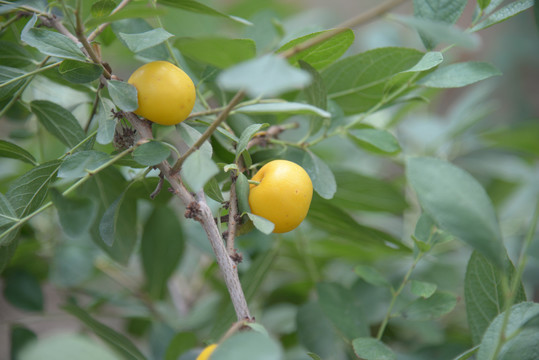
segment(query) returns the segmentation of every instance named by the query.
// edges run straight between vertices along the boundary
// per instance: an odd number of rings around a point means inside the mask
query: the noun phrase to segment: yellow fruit
[[[186,119],[189,115],[194,107],[196,96],[195,86],[189,76],[182,70],[171,63],[164,61],[155,61],[146,64],[135,70],[128,80],[128,83],[136,87],[138,95],[138,107],[134,112],[138,115],[142,116],[151,121],[163,125],[175,125]]]
[[[297,227],[306,217],[311,202],[313,190],[311,179],[305,170],[300,166],[292,162],[285,160],[275,160],[264,165],[251,179],[261,184],[250,184],[249,204],[253,214],[260,216],[275,224],[274,233],[282,233],[290,231]]]
[[[211,355],[217,347],[217,344],[212,344],[208,346],[197,356],[196,360],[207,360],[209,359]]]

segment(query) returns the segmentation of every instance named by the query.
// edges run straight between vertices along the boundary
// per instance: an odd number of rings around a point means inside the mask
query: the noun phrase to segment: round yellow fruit
[[[196,96],[195,86],[189,76],[181,69],[169,62],[165,61],[155,61],[146,64],[135,70],[128,80],[128,83],[133,85],[137,89],[138,97],[138,108],[133,112],[155,123],[163,125],[175,125],[186,119],[189,115],[194,107]]]
[[[261,184],[250,184],[249,203],[252,213],[262,217],[272,222],[275,226],[273,233],[282,233],[290,231],[294,229],[303,221],[307,214],[311,202],[313,190],[311,179],[305,170],[300,166],[290,161],[284,160],[274,160],[265,165],[253,176],[252,180]]]
[[[203,349],[203,350],[198,356],[196,359],[197,360],[207,360],[209,359],[211,355],[217,347],[217,344],[212,344]]]

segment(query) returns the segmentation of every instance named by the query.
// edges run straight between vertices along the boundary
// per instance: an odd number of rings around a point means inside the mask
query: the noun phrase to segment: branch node
[[[193,219],[198,221],[202,221],[202,219],[201,215],[202,215],[199,203],[195,201],[190,202],[188,205],[184,216],[189,219]]]

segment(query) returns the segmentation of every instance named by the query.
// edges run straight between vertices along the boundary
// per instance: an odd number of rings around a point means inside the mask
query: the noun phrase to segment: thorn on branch
[[[160,192],[162,188],[164,181],[164,175],[161,173],[159,173],[159,181],[155,190],[150,194],[150,198],[153,200]]]

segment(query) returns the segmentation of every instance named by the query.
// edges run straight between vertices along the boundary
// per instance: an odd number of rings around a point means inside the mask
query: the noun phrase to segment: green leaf
[[[74,332],[69,333],[61,333],[41,338],[37,341],[30,344],[23,350],[17,360],[69,360],[73,359],[82,360],[93,360],[97,359],[104,360],[120,360],[121,358],[116,354],[102,345],[92,340],[88,337]]]
[[[33,28],[37,20],[37,16],[35,13],[21,33],[21,40],[31,46],[39,50],[43,54],[60,58],[70,59],[82,61],[86,61],[87,59],[78,46],[66,36],[60,33],[44,29],[45,28]]]
[[[440,88],[453,88],[462,87],[494,76],[498,76],[502,74],[497,68],[490,64],[482,62],[467,62],[463,63],[456,63],[440,68],[429,74],[419,81],[418,83],[427,87]]]
[[[419,281],[415,280],[411,280],[411,290],[413,294],[419,296],[423,298],[428,298],[432,296],[435,292],[437,288],[437,285],[432,283]]]
[[[397,140],[392,134],[385,130],[365,128],[363,129],[353,129],[348,131],[349,136],[354,142],[356,144],[362,148],[371,152],[384,155],[394,155],[400,152],[401,150],[400,146]]]
[[[111,159],[108,154],[94,150],[88,150],[86,151],[81,151],[68,156],[60,166],[58,173],[58,177],[66,179],[74,179],[86,176],[88,173],[93,171]]]
[[[70,82],[79,84],[88,83],[93,81],[99,78],[103,72],[103,68],[97,64],[67,59],[62,62],[59,68],[59,72],[62,77]]]
[[[270,234],[272,233],[274,228],[274,224],[270,221],[260,216],[250,213],[246,213],[246,214],[253,223],[256,228],[260,231],[265,234]]]
[[[296,318],[297,326],[297,334],[299,342],[309,351],[317,354],[324,359],[344,359],[346,358],[342,344],[340,341],[340,337],[336,332],[331,322],[322,310],[318,303],[310,302],[299,307]]]
[[[111,0],[99,0],[94,3],[91,8],[91,15],[96,18],[108,15],[116,6],[116,5],[115,1]]]
[[[492,322],[485,332],[477,356],[477,360],[488,360],[492,359],[500,340],[505,342],[502,346],[498,359],[505,360],[515,359],[522,360],[536,360],[539,349],[538,332],[536,328],[525,328],[526,323],[535,317],[539,315],[539,304],[530,302],[524,302],[511,306],[509,318],[503,336],[500,336],[504,322],[505,313],[499,314]]]
[[[345,114],[353,114],[366,111],[379,103],[386,94],[386,83],[396,74],[411,68],[423,58],[424,54],[418,50],[406,48],[387,47],[372,50],[345,58],[334,63],[324,70],[322,74],[328,94],[329,99],[333,100],[344,110]]]
[[[122,81],[114,80],[110,80],[106,83],[108,84],[109,93],[115,105],[116,105],[121,109],[128,112],[135,111],[138,107],[138,103],[137,92],[136,88],[132,85]]]
[[[250,39],[232,39],[221,37],[206,37],[202,38],[181,38],[175,41],[175,45],[183,55],[204,63],[209,64],[221,69],[224,69],[253,58],[256,56],[256,45],[254,41]]]
[[[0,66],[0,100],[6,99],[12,96],[24,83],[25,79],[16,80],[14,81],[12,80],[26,74],[26,72],[17,68],[10,67],[4,66]],[[6,83],[9,81],[13,81],[7,85]]]
[[[211,178],[206,184],[204,187],[204,191],[208,197],[209,196],[212,199],[220,203],[224,203],[224,201],[225,201],[218,182],[215,178]]]
[[[148,6],[144,4],[138,5],[131,5],[111,15],[100,17],[98,17],[91,19],[85,23],[86,28],[91,28],[99,25],[105,23],[110,23],[125,19],[138,18],[158,17],[161,16],[166,15],[167,11],[165,9],[148,7]]]
[[[190,349],[195,348],[198,344],[198,340],[196,335],[192,332],[178,332],[173,338],[170,342],[167,349],[164,360],[178,360],[181,355]]]
[[[337,184],[337,190],[333,198],[332,202],[340,208],[353,210],[386,212],[396,214],[401,214],[408,206],[402,188],[392,183],[379,178],[371,177],[352,172],[344,171],[334,171]]]
[[[369,332],[368,324],[363,313],[363,310],[355,294],[341,285],[336,283],[317,283],[316,288],[320,307],[333,324],[346,338],[350,340],[360,336],[366,336]]]
[[[400,73],[417,72],[421,72],[425,71],[430,70],[442,63],[444,59],[442,52],[431,51],[424,54],[424,55],[414,66],[409,69],[403,71]]]
[[[0,40],[0,47],[2,51],[0,54],[0,65],[8,67],[13,67],[20,68],[25,67],[32,64],[32,56],[28,50],[24,47],[17,43],[10,41]]]
[[[321,357],[314,353],[308,352],[307,355],[311,357],[314,360],[324,360]]]
[[[312,152],[310,151],[306,151],[303,157],[302,166],[308,174],[313,184],[314,189],[323,199],[332,199],[337,189],[335,178],[331,170],[324,161],[323,161]]]
[[[201,133],[197,130],[190,126],[182,122],[177,127],[182,139],[186,142],[189,147],[192,147],[195,142],[201,137]],[[213,152],[211,145],[208,141],[205,141],[199,149],[201,151],[208,157],[211,157]]]
[[[4,234],[4,232],[11,228],[15,223],[18,219],[17,215],[10,202],[4,195],[0,193],[0,249],[10,244],[16,235],[16,231],[12,231],[8,234]],[[0,261],[0,273],[3,267]],[[2,257],[0,254],[0,258]]]
[[[207,154],[200,150],[196,150],[185,160],[182,166],[181,173],[182,180],[187,184],[192,191],[196,192],[203,188],[206,183],[215,175],[219,172],[219,168],[217,166]]]
[[[58,212],[60,223],[64,231],[69,237],[76,238],[82,235],[87,234],[95,219],[97,214],[97,208],[95,203],[89,198],[66,198],[55,189],[51,189],[51,198]]]
[[[341,57],[352,44],[354,40],[354,34],[351,29],[347,29],[342,32],[320,43],[298,53],[288,58],[288,60],[291,64],[295,64],[301,60],[309,64],[316,69],[320,70],[326,67]],[[327,30],[306,35],[290,41],[277,50],[277,54],[293,48],[305,42],[310,39],[332,30]]]
[[[48,187],[50,182],[55,179],[58,169],[60,165],[60,161],[53,160],[32,169],[15,180],[8,189],[6,196],[16,214],[23,217],[29,214],[41,206],[48,193]]]
[[[416,192],[423,209],[440,227],[462,240],[485,255],[495,264],[500,267],[504,266],[505,252],[499,227],[493,206],[485,191],[481,186],[471,175],[449,163],[435,158],[411,158],[407,161],[406,174],[408,181]]]
[[[454,360],[465,360],[472,359],[473,356],[478,352],[479,348],[479,346],[476,346],[466,351],[453,359]]]
[[[245,25],[252,25],[252,23],[244,19],[238,17],[225,14],[197,1],[191,0],[158,0],[158,3],[165,5],[196,13],[213,16],[222,17],[239,23]]]
[[[109,144],[113,141],[116,125],[116,121],[113,114],[111,110],[115,110],[115,106],[110,100],[106,99],[100,98],[94,117],[92,120],[95,124],[96,120],[98,124],[98,131],[96,137],[97,143],[104,145]]]
[[[160,44],[164,42],[170,38],[175,36],[162,28],[157,28],[151,30],[140,33],[119,33],[119,35],[123,40],[124,44],[132,51],[136,53],[150,48]]]
[[[251,360],[255,359],[260,360],[282,360],[284,357],[280,344],[274,340],[258,332],[250,331],[236,334],[226,340],[218,346],[211,356],[211,360]]]
[[[34,157],[34,156],[20,146],[4,140],[0,140],[0,157],[20,160],[24,162],[29,163],[33,165],[39,165]]]
[[[479,37],[472,33],[466,32],[460,29],[454,25],[443,22],[415,17],[392,15],[391,18],[403,24],[416,30],[421,34],[423,39],[427,38],[433,44],[438,44],[443,43],[455,45],[467,48],[477,48],[480,43]],[[433,47],[426,47],[430,49]]]
[[[414,16],[421,19],[425,19],[440,23],[453,24],[460,18],[468,1],[466,0],[414,0]],[[420,32],[421,37],[426,48],[430,49],[434,48],[437,42],[431,38],[429,33]]]
[[[389,347],[379,340],[374,338],[366,337],[362,337],[353,340],[352,344],[355,354],[359,357],[366,360],[395,360],[397,359],[396,355]]]
[[[477,3],[480,9],[483,10],[488,7],[491,1],[492,0],[477,0]]]
[[[133,159],[139,163],[146,166],[151,166],[156,165],[167,159],[170,155],[170,148],[158,141],[150,141],[139,146],[134,150],[133,155]]]
[[[389,282],[379,271],[372,267],[367,265],[357,265],[354,269],[355,273],[365,281],[370,284],[374,285],[374,286],[391,288],[391,284]]]
[[[19,244],[19,238],[15,238],[16,233],[17,232],[12,232],[13,236],[8,237],[4,236],[0,239],[8,244],[4,246],[0,246],[0,274],[6,268],[15,252]],[[11,241],[11,237],[16,239],[13,241]]]
[[[74,304],[68,304],[63,307],[64,310],[77,318],[87,326],[100,338],[110,346],[124,358],[136,360],[146,360],[146,358],[128,338],[109,327],[99,322],[89,315],[86,311]]]
[[[438,292],[427,298],[422,297],[416,300],[401,310],[400,315],[405,319],[422,321],[427,320],[435,319],[447,314],[453,310],[458,300],[454,294],[443,292]]]
[[[7,273],[4,277],[5,284],[4,285],[3,295],[8,302],[17,308],[28,311],[41,311],[44,309],[43,294],[38,280],[31,274],[22,270],[15,270],[15,271]]]
[[[139,17],[136,17],[113,22],[110,26],[117,39],[126,47],[128,46],[120,35],[121,33],[126,34],[137,34],[152,30],[154,29],[148,22]],[[137,53],[137,57],[143,58],[148,61],[155,60],[168,60],[170,56],[166,47],[165,44],[160,44]],[[151,10],[145,4],[146,10]],[[114,36],[110,35],[113,39]]]
[[[156,206],[144,226],[141,244],[141,253],[143,269],[146,276],[149,294],[156,299],[161,298],[165,293],[168,279],[177,267],[183,254],[184,248],[184,240],[181,226],[178,217],[173,210],[166,206]]]
[[[307,104],[291,102],[276,102],[274,103],[264,103],[245,106],[236,109],[234,112],[255,115],[275,114],[293,115],[305,114],[308,115],[317,115],[326,118],[331,118],[331,113],[311,105]]]
[[[510,3],[494,13],[488,17],[488,18],[474,26],[471,30],[472,32],[487,28],[493,25],[504,21],[526,10],[534,5],[534,0],[519,0]]]
[[[529,153],[539,157],[539,143],[537,139],[539,135],[539,124],[537,119],[519,124],[515,124],[511,127],[494,129],[490,132],[482,134],[482,137],[494,146],[506,149],[522,152]]]
[[[21,355],[22,351],[27,345],[32,343],[37,340],[37,335],[31,330],[21,325],[12,325],[10,331],[11,345],[10,347],[11,359],[21,359]]]
[[[275,55],[266,55],[261,57],[243,62],[225,70],[217,77],[217,82],[223,89],[233,91],[243,90],[250,96],[254,98],[261,96],[276,96],[284,92],[296,89],[302,88],[310,83],[311,79],[309,74],[302,70],[295,68],[290,65],[282,58]]]
[[[248,201],[249,193],[249,185],[247,177],[243,173],[239,173],[235,183],[236,189],[236,194],[238,202],[238,209],[240,214],[245,213],[250,213],[250,206]]]
[[[99,231],[101,235],[103,242],[109,246],[112,246],[118,237],[118,233],[117,229],[121,220],[120,219],[120,210],[126,197],[127,189],[109,206],[103,215],[100,222],[99,227]],[[125,217],[123,220],[125,221]]]
[[[253,136],[262,129],[268,126],[268,124],[253,124],[248,126],[248,127],[244,129],[239,139],[238,143],[236,147],[236,158],[235,156],[236,162],[245,150],[246,150],[248,143]]]
[[[505,297],[502,290],[502,279],[504,275],[502,271],[493,265],[482,255],[478,252],[474,251],[469,259],[467,267],[464,286],[465,294],[466,311],[468,320],[468,325],[472,336],[473,344],[479,344],[485,331],[494,318],[499,315],[506,306]],[[526,301],[523,285],[520,283],[515,299],[515,303]],[[509,272],[514,274],[514,267],[507,259]],[[509,282],[514,281],[513,276],[511,276]]]
[[[44,100],[35,100],[30,103],[31,111],[36,115],[39,121],[45,128],[49,132],[70,148],[74,147],[84,139],[85,135],[84,131],[72,113],[55,103]]]

